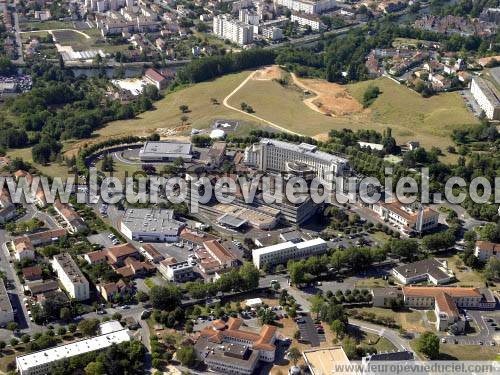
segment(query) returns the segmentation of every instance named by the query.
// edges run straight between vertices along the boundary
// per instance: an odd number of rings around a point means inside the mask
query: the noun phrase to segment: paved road
[[[268,49],[274,49],[282,47],[289,45],[294,45],[294,46],[303,44],[307,44],[312,43],[329,36],[336,35],[340,35],[349,32],[350,30],[364,26],[367,22],[360,22],[360,23],[329,31],[323,33],[319,33],[310,35],[280,43],[274,44],[264,47]]]
[[[349,325],[358,329],[365,332],[374,333],[387,339],[391,342],[400,350],[405,350],[413,352],[408,340],[400,336],[396,331],[370,323],[350,318],[349,319]]]
[[[22,42],[20,34],[19,16],[18,15],[17,8],[18,0],[14,0],[14,4],[13,4],[16,9],[14,10],[13,14],[15,33],[16,42],[18,50],[18,59],[12,61],[15,63],[18,64],[24,64],[23,54],[22,47]]]

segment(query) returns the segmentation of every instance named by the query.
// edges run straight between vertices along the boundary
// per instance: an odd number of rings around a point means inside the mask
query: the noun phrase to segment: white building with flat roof
[[[342,176],[348,168],[348,160],[342,157],[318,150],[317,146],[305,143],[297,144],[271,139],[261,139],[260,142],[247,147],[244,153],[244,162],[248,165],[253,166],[263,171],[268,171],[287,172],[294,173],[295,166],[299,164],[307,166],[315,174],[317,178],[331,189],[335,188],[335,178]]]
[[[272,265],[285,264],[289,260],[306,258],[311,256],[325,253],[328,249],[327,243],[322,238],[317,238],[312,240],[296,243],[290,241],[253,250],[252,255],[254,265],[258,268],[262,268],[264,264]]]
[[[132,240],[150,242],[174,242],[178,240],[179,233],[184,226],[183,223],[174,219],[174,211],[167,209],[157,209],[153,208],[141,209],[132,208],[126,210],[121,222],[120,227],[121,232],[127,237]]]
[[[312,14],[318,14],[332,9],[336,6],[337,2],[336,0],[274,0],[276,5],[280,5],[294,11],[307,13]]]
[[[232,42],[240,45],[244,45],[249,44],[253,42],[253,26],[246,24],[245,23],[235,19],[233,19],[229,16],[225,15],[217,15],[213,20],[213,33],[217,36],[224,39],[228,39]]]
[[[16,362],[17,370],[20,375],[36,375],[49,374],[52,366],[59,361],[87,353],[96,352],[107,348],[114,344],[119,344],[125,342],[130,341],[130,337],[127,329],[120,329],[122,330],[107,333],[102,335],[64,345],[57,346],[52,348],[17,357]]]
[[[152,141],[147,141],[139,152],[139,157],[142,162],[162,162],[173,161],[179,158],[189,162],[192,158],[192,147],[191,143],[178,143],[174,142]]]
[[[70,297],[79,301],[84,301],[90,299],[89,283],[75,262],[69,254],[65,253],[61,253],[54,256],[51,262],[52,266],[65,290],[67,291]]]
[[[473,77],[471,83],[471,93],[481,108],[485,113],[486,117],[491,120],[500,120],[500,100],[498,92],[494,86],[482,78],[478,77]]]
[[[190,280],[194,278],[193,266],[188,261],[178,262],[172,262],[167,259],[159,263],[158,269],[161,274],[169,281],[176,282],[182,282]]]
[[[322,26],[322,23],[318,15],[303,12],[299,12],[293,11],[291,15],[291,20],[292,22],[296,22],[301,26],[306,27],[304,26],[308,26],[314,31],[319,31]]]

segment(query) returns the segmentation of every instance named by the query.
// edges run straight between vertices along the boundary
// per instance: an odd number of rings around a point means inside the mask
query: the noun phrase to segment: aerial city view
[[[500,374],[500,33],[500,0],[0,0],[0,374],[43,375],[230,374],[234,375],[419,374]]]

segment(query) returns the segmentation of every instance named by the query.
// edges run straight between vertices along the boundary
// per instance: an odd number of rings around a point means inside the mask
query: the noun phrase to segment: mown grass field
[[[67,147],[71,152],[85,143],[98,142],[111,137],[120,137],[130,135],[145,136],[160,128],[176,128],[182,125],[181,117],[185,114],[188,118],[187,123],[196,129],[205,129],[211,126],[212,122],[217,119],[232,119],[242,121],[239,128],[239,132],[246,132],[259,124],[250,119],[244,119],[245,116],[228,109],[222,105],[223,99],[246,78],[250,71],[225,76],[212,81],[193,85],[168,94],[162,99],[155,103],[155,109],[144,113],[134,119],[112,122],[95,132],[92,139],[73,143]],[[180,104],[189,106],[189,113],[183,114],[179,109]],[[219,104],[212,104],[211,98],[216,98]]]
[[[285,87],[274,81],[250,81],[237,93],[232,97],[230,103],[237,107],[241,102],[245,102],[252,106],[256,115],[276,123],[293,131],[307,135],[314,136],[323,135],[332,129],[350,128],[354,130],[359,129],[370,129],[382,131],[388,126],[392,128],[397,141],[402,143],[411,140],[418,140],[425,147],[437,146],[443,149],[452,144],[450,136],[453,129],[468,126],[474,126],[478,122],[466,108],[462,100],[457,93],[445,93],[426,99],[409,89],[386,78],[378,79],[345,86],[353,97],[361,101],[364,92],[369,85],[374,84],[378,86],[382,92],[371,107],[359,113],[353,113],[344,116],[330,117],[311,110],[302,102],[304,95],[302,91],[293,86]]]

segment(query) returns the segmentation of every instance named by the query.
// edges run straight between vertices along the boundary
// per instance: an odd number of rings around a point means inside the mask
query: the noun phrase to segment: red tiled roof
[[[161,82],[165,80],[166,78],[158,72],[155,70],[151,68],[150,68],[146,70],[145,75],[152,80],[157,82]]]

